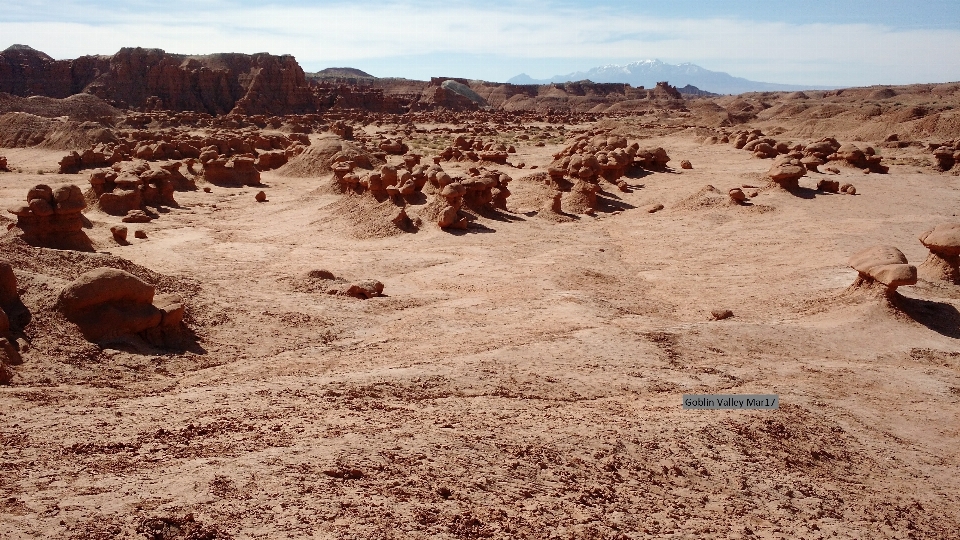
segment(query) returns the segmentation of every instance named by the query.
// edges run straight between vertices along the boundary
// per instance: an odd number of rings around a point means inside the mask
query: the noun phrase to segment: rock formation
[[[341,296],[349,296],[361,299],[367,299],[383,295],[384,284],[378,280],[368,279],[356,281],[351,281],[335,276],[332,272],[325,270],[311,270],[306,277],[308,290],[318,290],[327,294]]]
[[[960,285],[960,231],[960,223],[942,223],[924,232],[919,238],[922,244],[929,249],[930,253],[926,259],[918,268],[918,276],[930,282],[944,281]]]
[[[93,250],[90,240],[83,231],[83,219],[81,213],[86,206],[86,201],[80,188],[74,185],[61,186],[55,190],[48,186],[42,184],[29,189],[27,196],[27,204],[11,208],[7,211],[17,216],[16,226],[19,230],[23,240],[32,245],[60,249],[87,251]]]
[[[891,246],[877,245],[858,252],[850,258],[848,264],[859,273],[849,290],[863,290],[881,292],[888,297],[892,296],[899,286],[916,284],[917,280],[918,269],[914,266],[909,264],[903,253],[896,248]]]
[[[439,155],[440,161],[487,161],[500,164],[506,164],[511,148],[504,144],[479,138],[469,138],[463,135],[458,135],[455,139],[453,145],[445,148]]]
[[[836,152],[826,157],[830,161],[834,161],[844,163],[850,166],[863,170],[878,173],[887,173],[889,168],[881,163],[881,157],[875,154],[875,150],[868,146],[861,150],[860,148],[853,144],[845,144],[837,148]]]
[[[124,271],[112,268],[99,268],[84,273],[62,290],[58,298],[57,307],[67,319],[77,325],[87,340],[97,342],[118,338],[127,335],[138,334],[157,346],[173,340],[179,335],[184,311],[182,300],[174,295],[155,295],[155,287]]]
[[[179,172],[179,162],[175,167],[152,169],[146,161],[117,163],[112,169],[97,170],[91,173],[89,181],[98,207],[106,213],[118,216],[125,216],[133,212],[141,212],[148,207],[177,206],[174,196],[175,186],[174,180],[177,176],[186,180]],[[135,222],[132,218],[129,222]]]
[[[951,170],[960,159],[960,139],[935,144],[931,144],[933,155],[937,162],[936,168],[943,172]]]
[[[444,203],[441,207],[437,223],[442,228],[451,228],[466,229],[469,221],[459,213],[460,209],[463,205],[463,197],[467,190],[461,183],[453,182],[443,187],[439,194],[439,199]]]
[[[232,53],[195,56],[171,54],[159,49],[124,48],[112,56],[85,56],[72,60],[55,60],[43,53],[24,46],[14,46],[0,53],[0,91],[19,96],[39,95],[60,98],[84,92],[121,107],[156,108],[184,111],[200,111],[212,114],[296,114],[316,111],[318,104],[303,71],[292,55],[276,56],[264,53],[249,55]]]
[[[217,157],[209,156],[205,162],[201,156],[203,166],[201,175],[205,181],[218,185],[239,186],[257,186],[261,185],[260,172],[255,165],[256,159],[252,154],[229,157]]]
[[[787,157],[787,158],[778,160],[766,173],[770,180],[786,190],[796,190],[799,186],[799,178],[806,176],[806,169],[799,160]]]

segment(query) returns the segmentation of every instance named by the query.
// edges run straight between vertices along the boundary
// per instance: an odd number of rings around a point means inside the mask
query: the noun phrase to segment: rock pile
[[[888,172],[889,168],[881,163],[882,158],[875,151],[872,147],[867,146],[862,150],[854,144],[847,143],[839,146],[834,153],[826,157],[830,161],[839,162],[866,171],[883,174]]]
[[[127,335],[139,335],[148,341],[159,346],[175,342],[181,334],[184,311],[182,300],[174,295],[155,295],[155,287],[124,271],[112,268],[100,268],[84,273],[62,290],[58,298],[57,307],[67,319],[77,325],[87,340],[97,342],[114,339]]]
[[[251,129],[239,131],[216,130],[206,135],[199,135],[187,132],[163,132],[136,130],[120,133],[123,137],[119,143],[100,144],[80,152],[73,151],[62,158],[59,164],[61,173],[75,173],[81,170],[109,166],[121,161],[139,160],[154,161],[198,159],[203,162],[215,159],[241,156],[253,159],[257,170],[264,171],[280,167],[292,157],[301,154],[310,143],[309,136],[296,133],[286,134],[264,133]]]
[[[515,148],[496,141],[486,141],[481,138],[469,138],[462,134],[456,137],[452,146],[446,147],[438,156],[438,161],[486,161],[499,164],[506,164],[510,153],[516,153]]]
[[[114,164],[114,168],[97,170],[91,173],[89,180],[98,207],[106,213],[117,216],[138,215],[149,207],[178,206],[173,194],[179,188],[180,192],[190,188],[196,189],[194,184],[179,172],[179,162],[153,170],[148,162],[140,161]],[[124,218],[129,223],[135,220]]]
[[[863,290],[881,292],[888,297],[892,296],[899,286],[916,284],[917,280],[918,269],[914,266],[909,264],[903,253],[895,247],[882,245],[877,245],[863,250],[853,255],[847,264],[858,272],[858,276],[849,290]]]
[[[817,184],[817,189],[820,191],[836,193],[841,193],[855,195],[856,191],[855,187],[851,184],[847,183],[842,184],[838,181],[834,181],[825,179],[820,179]]]
[[[555,161],[548,168],[551,176],[558,177],[568,176],[594,182],[599,176],[614,183],[626,174],[629,167],[640,167],[652,170],[663,170],[670,159],[665,150],[661,147],[641,149],[638,143],[628,144],[626,138],[601,133],[578,136],[573,143],[553,156]]]
[[[218,185],[235,186],[261,186],[261,175],[256,166],[256,158],[251,154],[246,154],[229,157],[217,155],[211,151],[201,154],[202,171],[201,175],[207,182]]]
[[[799,160],[801,165],[811,172],[819,172],[818,166],[833,161],[866,171],[885,174],[889,168],[881,163],[881,158],[872,147],[866,147],[862,150],[854,144],[840,144],[835,138],[826,137],[806,145],[781,142],[769,137],[765,137],[760,130],[734,132],[728,139],[736,148],[752,152],[757,158],[770,159],[784,156]]]
[[[306,275],[307,285],[310,290],[319,290],[327,294],[365,299],[381,296],[384,289],[384,284],[377,280],[370,279],[355,281],[351,281],[335,276],[332,272],[325,270],[312,270]]]
[[[919,238],[921,242],[930,252],[927,258],[918,268],[918,275],[929,282],[946,281],[951,283],[960,284],[960,242],[960,223],[942,223],[924,232]]]
[[[73,151],[62,158],[59,162],[59,172],[64,174],[71,173],[76,173],[83,169],[102,167],[111,165],[124,160],[125,156],[116,144],[99,144],[81,152]]]
[[[41,184],[29,189],[26,199],[28,204],[9,208],[9,212],[17,216],[16,226],[21,232],[23,240],[32,245],[60,249],[92,251],[92,246],[89,239],[83,231],[82,211],[86,206],[84,195],[78,186],[74,185],[61,186],[55,190],[48,186]]]

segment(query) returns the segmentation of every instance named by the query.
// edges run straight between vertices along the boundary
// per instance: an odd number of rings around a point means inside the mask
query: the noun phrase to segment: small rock
[[[680,164],[681,168],[684,169],[691,169],[693,168],[692,163],[688,160],[682,160]]]
[[[732,311],[728,309],[719,309],[717,310],[713,310],[711,313],[713,320],[721,320],[729,318],[734,316]]]
[[[121,220],[122,222],[127,223],[145,223],[149,222],[153,219],[142,210],[130,210]]]
[[[211,193],[211,191],[212,191],[210,187],[204,187],[203,190],[206,193]]]
[[[260,191],[256,194],[255,198],[257,202],[265,202],[267,201],[267,197],[265,192],[264,191]]]
[[[629,188],[628,184],[624,181],[620,180],[617,184],[618,189],[623,192],[629,192]]]
[[[139,229],[134,232],[134,234],[135,238],[142,239],[146,239],[147,235],[145,231]]]
[[[845,191],[847,194],[851,195],[855,195],[856,193],[856,188],[852,185],[848,185]]]
[[[367,280],[356,283],[351,283],[344,294],[358,298],[367,299],[381,295],[383,290],[384,286],[381,282],[374,280]]]
[[[654,213],[663,209],[664,207],[663,205],[659,203],[655,203],[655,204],[648,205],[645,209],[648,213]]]
[[[823,191],[836,193],[840,191],[840,185],[838,181],[827,180],[825,179],[818,180],[817,189]]]
[[[729,196],[732,201],[739,204],[745,200],[746,196],[740,188],[733,188],[729,190]]]
[[[832,174],[840,174],[840,170],[834,167],[829,167],[825,169],[828,172]]]
[[[127,238],[128,230],[126,226],[119,225],[110,227],[111,233],[116,241],[121,243],[125,242]]]

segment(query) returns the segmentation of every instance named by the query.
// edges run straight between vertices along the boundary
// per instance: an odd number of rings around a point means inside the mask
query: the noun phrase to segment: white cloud
[[[670,19],[649,17],[626,10],[571,8],[556,11],[545,4],[484,8],[468,5],[443,10],[439,4],[374,3],[287,7],[264,5],[240,9],[224,3],[188,7],[174,2],[165,10],[143,11],[100,9],[90,5],[64,4],[58,23],[33,20],[21,12],[15,20],[0,21],[0,33],[10,43],[26,43],[62,59],[87,54],[110,54],[124,46],[160,47],[171,52],[198,54],[217,52],[264,52],[294,54],[302,64],[320,66],[402,56],[479,55],[511,59],[502,69],[510,69],[529,58],[531,74],[543,77],[555,73],[536,73],[535,59],[633,59],[658,58],[675,62],[691,61],[707,68],[757,80],[800,84],[849,85],[960,80],[960,55],[941,52],[960,49],[960,31],[896,30],[876,25],[850,24],[794,24],[761,22],[739,19]],[[516,73],[501,73],[503,79]]]

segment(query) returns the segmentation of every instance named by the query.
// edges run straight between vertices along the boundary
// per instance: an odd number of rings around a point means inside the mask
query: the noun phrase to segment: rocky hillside
[[[17,96],[42,96],[62,98],[81,93],[92,94],[117,107],[190,111],[223,114],[233,112],[248,114],[283,114],[312,112],[318,108],[303,71],[293,56],[277,56],[264,53],[250,55],[230,53],[199,56],[171,54],[159,49],[125,48],[111,56],[84,56],[71,60],[55,60],[46,54],[23,45],[14,45],[0,53],[0,91]]]

